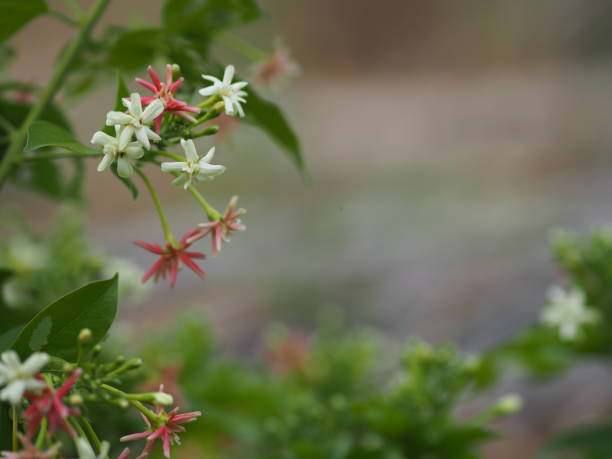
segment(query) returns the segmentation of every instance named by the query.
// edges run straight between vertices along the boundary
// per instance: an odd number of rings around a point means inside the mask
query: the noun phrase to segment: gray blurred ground
[[[322,309],[341,308],[352,325],[370,325],[399,340],[415,335],[435,342],[454,341],[467,351],[478,352],[512,335],[537,318],[548,286],[560,277],[550,259],[547,243],[550,230],[561,227],[581,231],[612,223],[612,131],[612,69],[607,58],[582,61],[567,56],[567,42],[541,39],[552,18],[531,43],[522,29],[531,2],[493,2],[499,9],[495,18],[510,18],[511,39],[502,37],[498,49],[487,40],[480,43],[486,52],[474,53],[467,40],[465,62],[449,51],[451,69],[439,68],[446,47],[453,47],[452,32],[461,39],[461,19],[477,16],[483,10],[464,11],[457,24],[442,14],[451,31],[432,21],[433,13],[415,2],[383,2],[379,15],[393,18],[388,28],[377,28],[367,41],[357,32],[364,18],[356,5],[333,26],[328,23],[339,5],[352,2],[269,2],[265,3],[279,14],[266,27],[280,27],[303,57],[304,77],[273,97],[281,102],[300,134],[313,182],[305,187],[277,148],[250,127],[240,127],[218,146],[217,161],[229,167],[226,174],[204,188],[205,194],[219,208],[235,193],[249,212],[245,219],[249,231],[236,236],[219,257],[205,261],[208,277],[203,283],[189,272],[182,273],[174,292],[163,285],[154,286],[146,304],[124,310],[123,318],[136,324],[139,333],[168,322],[188,304],[206,314],[222,341],[240,354],[259,344],[263,327],[275,320],[311,328]],[[530,387],[512,381],[499,390],[525,393],[527,401],[523,414],[499,425],[509,436],[486,449],[490,458],[528,457],[545,436],[608,411],[612,400],[610,369],[587,363],[551,385]],[[131,244],[132,240],[160,241],[162,235],[147,195],[135,202],[109,174],[98,174],[90,163],[87,187],[90,238],[107,252],[136,260],[145,269],[154,259]],[[202,219],[198,207],[180,191],[167,186],[167,177],[153,173],[178,234]],[[72,112],[84,141],[104,118],[112,88],[107,88]],[[48,65],[61,38],[60,25],[42,22],[56,42],[38,44],[20,65],[34,80],[45,77],[36,68]],[[408,19],[411,4],[421,13],[421,36],[437,39],[427,55],[427,44],[404,46],[402,18]],[[49,213],[48,206],[33,198],[27,202],[35,216]],[[358,71],[368,58],[353,49],[362,46],[377,66]],[[403,50],[421,64],[415,71],[399,57]],[[565,12],[579,9],[575,2],[564,1]],[[25,33],[18,38],[24,46],[33,43]],[[441,10],[452,2],[431,2]],[[330,15],[316,16],[317,6]],[[127,2],[134,9],[145,2]],[[394,17],[394,5],[403,13]],[[486,60],[497,56],[501,63]]]

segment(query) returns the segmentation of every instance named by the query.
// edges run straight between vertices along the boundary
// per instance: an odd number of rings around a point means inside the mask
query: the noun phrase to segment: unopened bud
[[[99,345],[97,345],[93,347],[92,352],[92,358],[97,358],[100,353],[102,349],[103,348]]]
[[[69,403],[74,406],[81,405],[82,405],[84,401],[82,396],[78,394],[72,394],[69,398]]]
[[[86,343],[92,340],[92,331],[88,328],[83,328],[80,332],[78,336],[78,339],[79,343]]]
[[[178,64],[174,63],[171,67],[172,67],[172,74],[174,79],[175,79],[179,78],[181,71],[180,67]]]
[[[162,392],[156,392],[152,394],[152,402],[154,405],[161,406],[166,406],[171,405],[174,403],[173,396],[169,394]]]
[[[500,414],[511,414],[515,413],[521,409],[523,404],[522,397],[516,394],[507,394],[499,399],[495,405],[495,410]]]
[[[132,359],[127,362],[126,363],[126,370],[131,370],[139,368],[143,365],[143,363],[142,359],[138,358],[134,358],[136,359]]]
[[[223,101],[219,101],[213,105],[212,109],[218,112],[221,112],[224,108],[225,106],[225,102]]]
[[[75,369],[76,368],[74,364],[69,363],[65,363],[62,368],[64,372],[68,373],[72,373]]]

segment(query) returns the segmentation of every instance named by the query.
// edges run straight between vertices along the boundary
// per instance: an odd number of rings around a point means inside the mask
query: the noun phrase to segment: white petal
[[[214,86],[209,86],[205,88],[203,88],[199,90],[199,94],[203,96],[210,96],[218,93],[218,89],[217,87],[213,85]]]
[[[192,139],[181,139],[180,142],[183,149],[185,153],[185,157],[186,157],[188,161],[194,162],[198,162],[199,157],[196,150],[195,145]]]
[[[235,114],[234,105],[233,99],[227,96],[224,96],[223,99],[225,106],[225,111],[227,115],[232,116]]]
[[[245,113],[240,103],[236,102],[235,105],[237,109],[238,113],[240,117],[244,117],[245,115]]]
[[[174,185],[178,185],[182,183],[182,181],[186,179],[186,174],[181,174],[172,181],[173,186]]]
[[[8,369],[16,370],[20,368],[21,366],[21,362],[18,355],[15,351],[9,350],[11,351],[7,351],[2,354],[2,359]]]
[[[235,73],[235,67],[232,65],[228,65],[225,69],[224,75],[223,78],[223,83],[226,87],[230,85]]]
[[[244,82],[237,82],[230,85],[231,89],[235,91],[239,91],[240,90],[248,85],[248,82]]]
[[[147,133],[146,127],[142,126],[141,127],[136,129],[135,132],[137,140],[142,144],[144,148],[148,149],[152,148],[151,147]]]
[[[102,146],[116,142],[116,138],[113,137],[107,134],[102,131],[98,131],[94,133],[90,142],[93,144]]]
[[[178,172],[182,171],[186,164],[185,162],[165,162],[161,164],[161,170],[165,172]]]
[[[117,164],[117,171],[119,176],[125,178],[126,178],[130,177],[133,173],[133,167],[129,160],[123,157],[118,159]]]
[[[213,159],[216,149],[216,147],[214,146],[212,147],[211,147],[204,157],[198,162],[201,165],[207,163],[208,163]]]
[[[213,165],[207,164],[203,166],[202,166],[200,174],[203,174],[209,176],[215,176],[220,175],[225,172],[226,168],[222,165]]]
[[[193,176],[190,174],[185,174],[185,176],[187,179],[184,185],[184,189],[186,190],[191,184]]]
[[[223,85],[223,83],[216,77],[208,75],[202,75],[203,80],[204,79],[212,82],[214,86],[218,87]]]
[[[132,116],[122,112],[114,111],[107,112],[106,125],[110,126],[119,125],[123,125],[128,124],[134,121]]]
[[[141,96],[137,93],[132,93],[130,97],[130,101],[128,110],[135,118],[140,119],[143,112],[142,111]]]
[[[144,127],[148,138],[152,141],[157,142],[161,140],[161,137],[147,126]]]
[[[40,352],[35,352],[23,363],[22,367],[22,371],[28,374],[32,375],[38,372],[41,368],[45,366],[49,360],[48,354]]]
[[[21,380],[15,380],[6,386],[0,393],[0,400],[4,400],[14,405],[18,404],[22,397],[25,390],[25,383]]]
[[[45,387],[46,385],[43,381],[37,380],[39,379],[29,378],[31,379],[22,380],[24,383],[26,391],[33,391],[41,389]]]
[[[134,128],[131,126],[125,126],[121,132],[119,136],[118,149],[122,152],[127,146],[131,140],[134,133]]]
[[[144,123],[150,123],[161,114],[164,110],[164,104],[160,99],[156,99],[156,100],[149,104],[145,109],[142,115],[142,119]]]
[[[137,159],[141,158],[144,154],[143,148],[140,144],[136,142],[129,143],[125,150],[125,154],[131,159]]]

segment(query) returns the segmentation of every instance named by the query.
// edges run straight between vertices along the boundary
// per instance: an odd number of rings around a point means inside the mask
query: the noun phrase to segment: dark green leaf
[[[245,109],[246,113],[245,121],[260,128],[265,132],[281,147],[288,153],[291,160],[301,173],[305,174],[305,168],[298,137],[289,124],[280,108],[276,104],[263,100],[252,88],[247,87],[248,96]]]
[[[115,100],[115,104],[113,110],[118,111],[124,111],[124,106],[122,102],[123,98],[129,97],[130,93],[120,73],[117,73],[117,86]],[[113,136],[115,135],[115,131],[113,126],[104,125],[103,130],[106,133]]]
[[[71,361],[76,357],[76,339],[81,329],[88,328],[92,331],[93,340],[89,344],[94,345],[104,337],[112,324],[116,314],[117,306],[117,275],[108,280],[93,282],[66,295],[42,310],[26,325],[13,344],[13,348],[24,358],[35,351],[44,351],[52,355]]]
[[[47,6],[45,0],[0,0],[0,43],[6,40],[26,24],[39,15],[47,12]]]
[[[141,69],[152,63],[162,44],[163,34],[161,29],[152,28],[129,31],[122,34],[110,50],[107,63],[111,66],[124,71],[133,71]]]
[[[47,121],[36,121],[31,126],[28,132],[27,144],[25,150],[30,152],[47,147],[51,147],[62,148],[73,152],[85,154],[97,154],[101,151],[86,146],[79,142],[71,133],[56,125]]]
[[[545,444],[535,458],[541,459],[551,457],[559,457],[559,452],[564,451],[567,453],[580,453],[576,456],[572,455],[571,457],[579,457],[585,459],[597,459],[609,456],[610,451],[612,451],[612,423],[608,422],[606,423],[584,426],[562,434]]]
[[[166,0],[162,14],[163,23],[174,33],[180,33],[193,40],[205,40],[210,38],[211,34],[222,29],[251,22],[261,17],[261,11],[255,0]]]

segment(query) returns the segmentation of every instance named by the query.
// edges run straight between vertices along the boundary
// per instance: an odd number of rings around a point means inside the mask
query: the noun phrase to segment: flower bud
[[[156,393],[152,393],[152,402],[154,405],[161,406],[165,406],[172,405],[174,402],[172,395],[162,392],[154,392]]]
[[[78,339],[79,343],[83,344],[88,342],[91,341],[92,337],[92,331],[88,328],[83,328],[80,332],[78,336]]]
[[[139,368],[143,365],[143,361],[139,358],[129,360],[125,365],[127,370],[131,370]]]
[[[512,414],[518,412],[522,408],[523,402],[522,397],[516,394],[508,394],[501,397],[496,403],[494,408],[497,413],[504,415]]]
[[[82,396],[78,394],[71,394],[69,398],[69,403],[74,406],[81,405],[82,405],[84,401]]]
[[[178,64],[174,63],[171,67],[172,67],[172,75],[175,80],[179,78],[181,71],[180,67]]]

